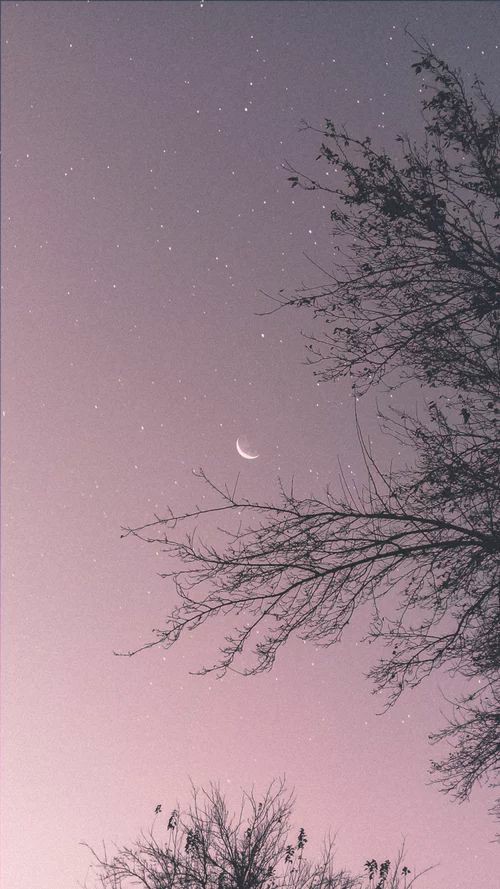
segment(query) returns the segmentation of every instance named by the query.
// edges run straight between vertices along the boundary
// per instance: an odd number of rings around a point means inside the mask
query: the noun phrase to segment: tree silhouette
[[[311,360],[323,381],[349,374],[358,397],[370,387],[395,388],[417,380],[426,399],[425,419],[395,409],[380,417],[384,429],[409,448],[413,461],[399,470],[381,471],[357,423],[359,444],[365,465],[365,483],[354,488],[341,476],[338,491],[326,490],[322,497],[302,497],[283,485],[278,503],[257,503],[200,475],[215,496],[213,506],[155,518],[153,522],[123,532],[162,546],[172,560],[172,570],[161,576],[173,578],[179,599],[166,623],[143,648],[173,645],[182,634],[217,616],[234,615],[236,627],[221,643],[218,662],[200,671],[238,669],[249,674],[271,668],[280,647],[293,635],[328,647],[339,640],[356,611],[365,613],[369,637],[385,645],[385,654],[369,673],[377,690],[386,690],[388,706],[438,668],[469,681],[465,695],[452,702],[456,713],[445,728],[431,737],[453,744],[449,756],[431,767],[441,789],[463,801],[477,782],[497,783],[500,744],[499,670],[500,662],[500,440],[499,436],[500,214],[500,120],[477,79],[469,96],[460,73],[452,70],[427,47],[420,47],[416,73],[432,79],[423,81],[425,140],[420,148],[407,137],[397,137],[403,156],[400,162],[373,148],[370,139],[355,139],[327,120],[320,157],[336,167],[345,184],[328,187],[289,168],[291,185],[332,194],[335,242],[347,241],[323,288],[303,288],[290,297],[278,297],[278,307],[310,307],[323,332],[310,341]],[[234,520],[216,545],[199,536],[197,524],[225,516]],[[254,658],[249,665],[244,656],[253,643]]]
[[[156,821],[148,833],[143,833],[133,844],[115,848],[111,855],[104,845],[102,854],[93,850],[95,884],[105,889],[122,889],[139,884],[148,889],[362,889],[366,884],[364,879],[335,866],[333,841],[328,840],[317,862],[308,861],[303,854],[307,839],[302,827],[296,839],[290,842],[290,819],[294,802],[283,781],[273,781],[260,800],[252,792],[243,794],[239,811],[232,814],[218,786],[211,784],[207,790],[199,791],[193,788],[192,803],[188,811],[181,816],[176,808],[167,824]],[[392,868],[389,860],[378,866],[374,860],[370,862],[369,889],[409,889],[425,871],[410,878],[410,870],[404,864],[404,846],[397,855]],[[376,885],[373,881],[375,874],[379,880]]]
[[[374,148],[370,138],[358,139],[328,120],[319,132],[323,138],[319,157],[335,168],[336,187],[300,174],[287,164],[292,186],[329,194],[336,201],[331,216],[337,253],[324,285],[314,288],[303,287],[290,296],[278,296],[278,306],[310,307],[321,324],[321,334],[310,337],[310,360],[323,381],[350,374],[359,393],[378,382],[399,387],[404,379],[416,379],[430,386],[452,387],[458,394],[490,400],[498,397],[499,378],[500,272],[499,226],[500,208],[500,120],[478,79],[474,81],[470,97],[459,72],[452,69],[425,47],[413,69],[423,75],[425,140],[419,145],[406,136],[397,136],[403,163]]]

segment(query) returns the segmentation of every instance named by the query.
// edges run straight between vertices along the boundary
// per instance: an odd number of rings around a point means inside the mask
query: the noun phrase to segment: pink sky
[[[440,726],[446,678],[437,676],[384,715],[365,678],[373,652],[357,643],[363,628],[359,623],[341,646],[324,652],[295,640],[283,651],[272,674],[246,679],[232,675],[221,681],[189,675],[216,651],[217,628],[208,626],[168,652],[157,648],[129,660],[112,654],[147,641],[174,602],[172,586],[157,575],[167,567],[163,554],[134,540],[120,541],[121,525],[144,523],[167,506],[189,509],[202,494],[191,470],[202,465],[218,482],[233,481],[239,471],[241,492],[262,499],[275,489],[278,474],[317,494],[336,477],[339,458],[350,473],[360,471],[346,384],[317,386],[304,360],[299,315],[258,316],[268,305],[258,290],[272,292],[318,278],[303,254],[328,262],[329,216],[317,196],[289,190],[281,164],[287,158],[306,171],[314,168],[317,140],[297,131],[302,117],[317,125],[330,116],[390,146],[399,129],[419,132],[417,83],[410,71],[411,49],[402,27],[428,38],[452,64],[482,75],[494,100],[499,98],[499,7],[493,3],[70,2],[2,3],[3,617],[3,886],[7,889],[69,889],[85,879],[91,856],[79,843],[128,842],[153,820],[155,806],[189,802],[189,778],[199,785],[218,779],[233,800],[245,786],[262,787],[284,773],[297,795],[296,822],[306,828],[313,852],[327,831],[337,832],[339,864],[361,869],[367,857],[391,857],[406,835],[410,868],[440,864],[421,889],[491,889],[497,856],[487,793],[479,791],[460,808],[428,785],[429,733]],[[238,457],[234,441],[245,434],[261,456],[251,463]]]

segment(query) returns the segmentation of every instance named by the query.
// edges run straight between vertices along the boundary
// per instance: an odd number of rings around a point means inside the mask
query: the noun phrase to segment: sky
[[[429,785],[427,735],[441,726],[446,678],[434,677],[387,712],[365,678],[373,652],[359,643],[363,628],[358,621],[341,644],[326,651],[294,639],[280,655],[273,672],[247,679],[233,674],[222,680],[190,674],[215,656],[221,627],[207,626],[168,651],[157,647],[129,659],[113,655],[147,642],[175,601],[171,583],[158,575],[169,568],[162,550],[120,535],[122,526],[142,524],[161,512],[191,508],[204,494],[192,471],[201,466],[218,483],[239,481],[239,491],[255,499],[272,498],[279,476],[316,495],[338,477],[339,460],[348,475],[360,473],[349,386],[343,381],[319,385],[306,363],[302,332],[311,320],[297,312],[269,312],[268,294],[321,280],[311,260],[327,266],[332,247],[328,205],[320,195],[289,188],[283,162],[317,175],[319,135],[300,128],[303,118],[317,128],[328,117],[390,149],[398,132],[421,133],[419,81],[411,71],[413,47],[403,28],[428,41],[470,81],[475,72],[484,79],[492,99],[499,101],[500,10],[490,2],[194,2],[2,2],[2,642],[2,885],[7,889],[71,889],[86,880],[91,855],[81,843],[126,843],[151,824],[158,802],[166,812],[189,801],[189,785],[218,781],[231,802],[252,785],[262,790],[274,776],[285,775],[297,798],[295,821],[306,828],[313,853],[327,831],[337,834],[338,865],[360,870],[368,857],[390,858],[406,836],[408,867],[439,865],[422,883],[422,889],[492,889],[498,854],[485,790],[460,807]],[[243,460],[234,447],[239,435],[260,458]],[[367,429],[374,429],[373,402],[368,399],[359,407]]]

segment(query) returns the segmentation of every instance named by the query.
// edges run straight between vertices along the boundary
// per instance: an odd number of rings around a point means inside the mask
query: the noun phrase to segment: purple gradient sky
[[[298,314],[255,315],[269,306],[260,293],[319,279],[302,252],[325,264],[330,248],[328,214],[317,195],[289,190],[281,165],[285,157],[305,172],[314,168],[318,138],[297,131],[301,117],[318,126],[328,116],[391,146],[398,130],[418,133],[418,81],[410,71],[412,47],[402,27],[435,42],[436,50],[468,76],[476,70],[498,101],[500,16],[496,3],[174,2],[2,3],[3,130],[2,269],[3,305],[3,883],[4,889],[69,889],[85,878],[90,856],[79,842],[128,841],[151,822],[155,805],[187,801],[190,776],[198,785],[217,778],[233,799],[241,788],[285,773],[297,792],[297,823],[306,826],[313,851],[328,828],[338,832],[339,863],[358,869],[369,856],[391,856],[405,834],[409,866],[442,863],[421,889],[491,889],[498,857],[484,791],[460,808],[427,785],[428,733],[440,725],[441,692],[437,679],[411,694],[383,718],[364,676],[373,653],[357,644],[358,626],[339,648],[321,652],[295,641],[283,652],[273,673],[246,680],[234,675],[222,681],[188,675],[215,651],[214,627],[195,634],[169,653],[157,648],[133,659],[113,657],[112,652],[145,642],[167,612],[173,591],[156,573],[166,567],[162,554],[134,540],[120,541],[121,524],[140,524],[165,507],[186,508],[201,497],[191,470],[201,465],[221,483],[241,472],[240,491],[258,498],[275,488],[277,474],[317,493],[336,476],[338,459],[356,474],[352,407],[345,384],[317,386],[304,361]],[[237,456],[234,439],[245,432],[262,456],[251,464]]]

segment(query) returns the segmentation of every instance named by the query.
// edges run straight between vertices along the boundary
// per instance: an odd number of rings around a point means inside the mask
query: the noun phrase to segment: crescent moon
[[[246,453],[239,443],[239,439],[237,439],[236,442],[236,448],[239,455],[243,458],[249,460],[254,460],[258,458],[259,454],[253,455]]]

